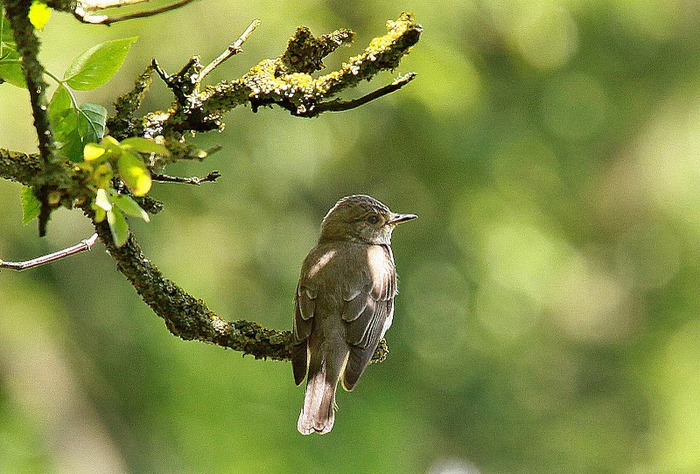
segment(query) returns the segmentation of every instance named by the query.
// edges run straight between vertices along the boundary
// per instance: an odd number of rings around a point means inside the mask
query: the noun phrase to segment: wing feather
[[[347,390],[352,390],[367,366],[388,326],[387,322],[391,320],[393,313],[393,302],[396,292],[396,278],[391,251],[388,247],[381,246],[378,250],[377,247],[368,249],[368,260],[370,264],[369,281],[362,291],[351,300],[346,302],[344,318],[348,323],[346,335],[346,340],[351,346],[348,360],[343,377],[343,387]]]

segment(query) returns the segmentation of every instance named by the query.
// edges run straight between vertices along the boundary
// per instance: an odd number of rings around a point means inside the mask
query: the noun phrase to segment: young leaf
[[[79,113],[78,130],[83,142],[83,143],[98,142],[103,138],[105,127],[107,114],[107,110],[102,106],[88,103],[80,106]]]
[[[94,218],[95,222],[99,223],[103,222],[106,216],[106,211],[103,209],[93,204],[92,207],[95,212],[95,216]]]
[[[84,159],[86,161],[94,161],[101,157],[105,153],[105,149],[94,143],[89,143],[85,145],[83,153]]]
[[[94,171],[92,181],[93,181],[93,185],[99,188],[105,188],[109,187],[111,180],[113,176],[113,172],[112,167],[109,162],[100,164]]]
[[[129,235],[128,225],[122,213],[119,209],[113,208],[107,212],[107,219],[114,242],[117,247],[120,247],[126,243]]]
[[[107,41],[97,45],[75,58],[64,74],[64,78],[69,86],[77,90],[92,90],[102,85],[111,79],[120,68],[133,42],[137,40],[136,36],[122,39]]]
[[[34,27],[39,30],[43,29],[47,22],[49,21],[51,13],[51,9],[45,4],[37,0],[35,0],[30,7],[28,18],[29,17],[30,21]]]
[[[126,185],[135,196],[142,196],[147,194],[151,187],[152,183],[151,177],[147,168],[141,158],[135,155],[131,152],[125,150],[118,159],[118,165],[119,175]]]
[[[113,204],[118,208],[125,214],[131,216],[143,219],[145,221],[149,223],[150,219],[146,211],[141,208],[136,201],[133,200],[130,196],[126,195],[114,195],[111,199]]]
[[[95,205],[102,209],[106,211],[111,211],[113,208],[112,204],[109,198],[105,189],[100,188],[97,191],[95,199]]]
[[[153,141],[154,140],[138,137],[131,137],[121,141],[121,146],[124,148],[132,149],[138,152],[145,153],[154,153],[159,155],[168,156],[169,152],[167,148]]]
[[[38,217],[40,212],[41,204],[38,198],[34,194],[32,188],[28,186],[23,186],[21,193],[21,199],[23,211],[23,217],[22,222],[26,225],[34,219]]]

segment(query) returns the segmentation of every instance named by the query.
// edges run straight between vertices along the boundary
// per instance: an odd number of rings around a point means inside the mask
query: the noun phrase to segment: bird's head
[[[394,213],[385,205],[379,201],[367,195],[352,195],[340,199],[324,218],[321,227],[320,242],[333,241],[353,241],[371,244],[390,244],[392,231],[397,224],[416,218],[416,214],[400,214]]]

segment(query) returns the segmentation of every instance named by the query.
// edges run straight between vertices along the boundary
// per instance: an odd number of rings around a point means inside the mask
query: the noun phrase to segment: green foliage
[[[122,212],[114,207],[111,207],[106,213],[108,222],[115,244],[119,247],[126,243],[129,234],[128,225],[124,217]]]
[[[27,87],[21,65],[21,57],[18,52],[17,48],[9,22],[5,17],[5,11],[3,7],[0,11],[0,83],[5,82],[23,88]],[[30,20],[36,29],[42,29],[49,20],[51,12],[50,8],[43,3],[35,0],[30,8],[29,15]]]
[[[48,76],[58,82],[58,87],[50,100],[48,112],[58,152],[68,160],[78,164],[76,168],[88,174],[87,185],[95,191],[91,205],[96,214],[96,220],[100,222],[107,218],[114,240],[119,247],[126,242],[129,232],[124,214],[149,221],[148,215],[131,197],[119,194],[113,186],[113,178],[120,178],[134,196],[144,196],[151,188],[151,176],[139,153],[167,155],[168,149],[149,140],[137,137],[128,139],[121,143],[111,137],[104,137],[107,115],[107,110],[99,104],[78,104],[73,90],[92,90],[104,84],[112,78],[121,67],[136,37],[129,37],[100,43],[74,58],[61,79],[47,71]],[[25,87],[21,71],[20,60],[11,31],[6,24],[4,18],[0,18],[0,77],[16,86]],[[22,192],[23,220],[25,224],[38,216],[41,205],[29,187],[25,187]],[[41,3],[35,2],[30,13],[34,27],[41,28],[47,22],[50,11]]]
[[[69,161],[78,162],[82,160],[82,150],[87,143],[100,141],[104,133],[107,112],[104,107],[94,104],[84,104],[77,107],[70,90],[64,85],[60,85],[54,93],[49,105],[49,114],[56,141],[57,148]]]
[[[21,66],[20,58],[9,22],[5,17],[5,13],[4,9],[0,9],[0,83],[5,82],[12,84],[18,87],[26,87],[24,76]]]
[[[75,90],[92,90],[104,84],[111,79],[121,67],[130,49],[132,43],[136,42],[137,36],[122,39],[107,41],[97,45],[75,58],[64,74],[63,82]]]
[[[41,206],[40,202],[33,192],[32,188],[28,186],[23,186],[21,193],[21,200],[23,212],[23,216],[22,220],[23,224],[27,224],[39,216]]]
[[[118,247],[123,245],[128,237],[128,226],[124,214],[149,221],[148,215],[129,195],[121,194],[113,187],[113,178],[119,178],[134,196],[144,196],[150,190],[152,183],[150,173],[139,153],[168,155],[168,149],[150,140],[139,138],[131,138],[120,142],[110,136],[105,136],[100,143],[88,143],[83,150],[83,161],[76,166],[88,174],[88,185],[96,190],[91,207],[95,212],[97,222],[102,222],[106,216],[114,240]]]
[[[64,78],[60,79],[52,74],[48,75],[60,84],[49,103],[49,114],[58,149],[69,161],[80,162],[83,157],[83,149],[87,144],[101,140],[104,134],[107,115],[106,108],[92,103],[79,105],[72,90],[91,90],[102,85],[112,78],[122,65],[132,43],[136,41],[136,37],[122,39],[107,41],[93,47],[75,58],[64,74]]]

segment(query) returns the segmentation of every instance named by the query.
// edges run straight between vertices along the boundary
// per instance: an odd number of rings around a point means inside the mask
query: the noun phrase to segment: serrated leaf
[[[118,164],[119,176],[135,196],[142,196],[147,194],[151,187],[152,183],[151,177],[147,168],[141,158],[128,151],[124,151],[118,159]]]
[[[108,222],[114,243],[118,247],[120,247],[126,243],[129,233],[128,225],[122,213],[119,209],[113,208],[106,212]]]
[[[103,138],[105,127],[107,114],[107,110],[100,105],[87,103],[80,106],[79,111],[78,130],[84,144],[92,142],[98,142]]]
[[[0,62],[0,80],[21,88],[26,88],[26,84],[23,71],[22,72],[21,61],[18,59],[2,59]]]
[[[51,9],[45,4],[36,0],[35,0],[30,7],[28,16],[32,24],[35,28],[39,30],[43,29],[50,18],[51,13]]]
[[[121,67],[132,43],[136,41],[138,37],[131,37],[122,39],[107,41],[93,47],[74,59],[72,63],[64,74],[64,78],[70,87],[77,90],[92,90],[104,84],[112,78]]]
[[[141,208],[136,201],[133,200],[130,196],[126,195],[116,195],[111,198],[113,204],[121,210],[124,214],[135,217],[140,218],[147,222],[151,221],[146,211]]]
[[[154,153],[159,155],[168,156],[169,152],[166,147],[155,142],[153,140],[139,137],[130,137],[121,141],[121,145],[123,148],[132,149],[138,152],[145,153]]]
[[[28,186],[23,186],[21,193],[21,200],[23,212],[23,217],[22,221],[25,225],[27,224],[40,215],[41,203],[38,198],[34,194],[32,188]]]

